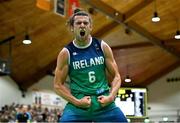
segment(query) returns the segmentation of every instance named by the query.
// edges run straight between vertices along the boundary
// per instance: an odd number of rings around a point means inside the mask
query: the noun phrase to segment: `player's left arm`
[[[118,67],[114,58],[111,48],[103,41],[102,40],[103,45],[102,43],[102,48],[105,56],[105,60],[106,68],[108,72],[112,77],[113,78],[111,83],[110,81],[111,88],[109,96],[103,96],[103,95],[98,97],[99,102],[103,105],[101,106],[104,106],[112,102],[112,100],[113,102],[119,89],[121,84],[121,79],[118,69]]]

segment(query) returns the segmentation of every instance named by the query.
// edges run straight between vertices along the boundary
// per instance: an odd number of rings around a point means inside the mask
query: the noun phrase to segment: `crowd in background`
[[[59,118],[61,117],[61,113],[62,113],[60,109],[56,108],[51,108],[43,107],[40,105],[28,105],[18,104],[12,103],[14,104],[8,105],[3,106],[0,110],[0,122],[18,122],[19,115],[21,119],[23,115],[22,116],[18,114],[23,114],[21,113],[25,112],[29,115],[27,115],[28,119],[28,122],[58,122]]]

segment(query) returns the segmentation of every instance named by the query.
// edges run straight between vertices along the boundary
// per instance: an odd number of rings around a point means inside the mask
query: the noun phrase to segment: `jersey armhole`
[[[105,52],[104,51],[103,46],[107,44],[102,40],[101,41],[101,48],[103,52],[104,56],[105,56]]]
[[[68,55],[68,64],[70,64],[70,54],[69,50],[65,47],[64,49],[67,51]]]

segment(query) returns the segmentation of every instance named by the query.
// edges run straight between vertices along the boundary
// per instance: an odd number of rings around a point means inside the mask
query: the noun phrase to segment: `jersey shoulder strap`
[[[102,45],[103,41],[94,37],[91,39],[93,40],[93,44],[96,46],[97,45],[102,52],[104,56],[104,52],[102,48],[103,48]]]

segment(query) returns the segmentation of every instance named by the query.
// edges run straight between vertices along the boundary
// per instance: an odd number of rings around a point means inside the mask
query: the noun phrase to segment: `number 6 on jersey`
[[[94,71],[90,71],[88,74],[89,78],[89,82],[92,83],[94,83],[96,81],[95,72]]]

